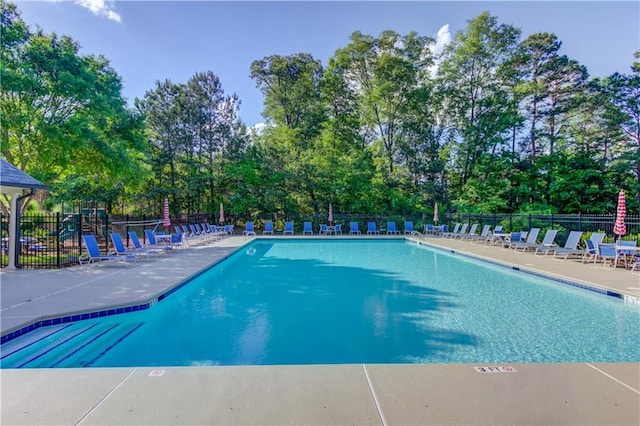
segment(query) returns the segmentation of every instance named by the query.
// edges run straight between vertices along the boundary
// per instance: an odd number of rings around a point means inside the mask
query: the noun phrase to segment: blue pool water
[[[210,269],[147,310],[42,328],[2,345],[2,367],[82,367],[370,363],[482,363],[549,362],[640,362],[640,307],[615,298],[401,240],[259,240]]]

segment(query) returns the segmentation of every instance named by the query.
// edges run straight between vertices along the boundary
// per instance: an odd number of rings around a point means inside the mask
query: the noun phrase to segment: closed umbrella
[[[329,206],[328,221],[331,223],[333,220],[332,209],[332,205],[330,202]]]
[[[434,206],[434,213],[433,220],[436,225],[439,220],[438,213],[438,203],[436,202]]]
[[[613,232],[620,237],[626,234],[625,218],[626,214],[626,203],[624,190],[621,190],[619,194],[618,199],[616,219]]]
[[[221,201],[220,205],[219,218],[219,222],[222,223],[223,223],[225,219],[224,218],[224,211],[223,204]]]
[[[164,217],[163,224],[166,229],[169,229],[171,226],[170,216],[169,207],[169,203],[168,198],[164,198]]]

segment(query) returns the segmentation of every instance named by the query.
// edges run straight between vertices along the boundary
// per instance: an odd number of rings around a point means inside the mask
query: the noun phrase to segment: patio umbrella
[[[225,219],[224,218],[224,211],[223,204],[221,201],[220,205],[219,218],[219,222],[222,223],[223,223]]]
[[[163,224],[166,229],[168,229],[171,227],[170,216],[169,207],[169,203],[168,198],[164,198],[164,217]]]
[[[434,206],[434,213],[433,220],[436,225],[439,220],[438,213],[438,206],[437,201]]]
[[[332,209],[332,205],[330,202],[329,206],[328,221],[331,223],[333,220]]]
[[[626,203],[624,190],[621,190],[619,194],[618,199],[616,219],[613,232],[620,237],[626,234],[625,218],[626,214]]]

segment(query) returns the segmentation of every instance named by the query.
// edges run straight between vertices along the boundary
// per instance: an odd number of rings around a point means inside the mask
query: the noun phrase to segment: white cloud
[[[429,70],[432,77],[436,75],[438,70],[439,65],[441,62],[440,56],[443,52],[446,46],[451,43],[451,36],[449,26],[449,24],[444,24],[438,31],[436,35],[436,40],[435,44],[433,48],[433,54],[435,58],[435,62],[433,66],[431,66]]]
[[[93,13],[99,16],[103,16],[109,19],[113,20],[117,22],[121,22],[121,18],[119,14],[115,11],[115,2],[112,0],[75,0],[75,3],[83,7],[89,9]]]

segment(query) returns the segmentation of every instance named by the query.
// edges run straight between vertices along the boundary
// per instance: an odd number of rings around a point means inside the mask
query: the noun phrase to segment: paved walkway
[[[470,364],[269,366],[244,367],[118,368],[30,370],[0,370],[1,394],[0,424],[396,424],[640,424],[640,364],[635,363],[585,364],[513,364],[516,373],[480,373]],[[207,246],[190,248],[160,261],[139,263],[132,267],[104,265],[47,271],[37,270],[3,271],[0,275],[0,314],[2,335],[39,319],[147,302],[182,282],[216,260],[222,260],[249,240],[243,237],[232,237]],[[432,244],[453,252],[481,257],[515,267],[537,271],[637,298],[640,294],[640,274],[580,263],[573,260],[562,261],[454,240],[423,238],[420,243]]]

